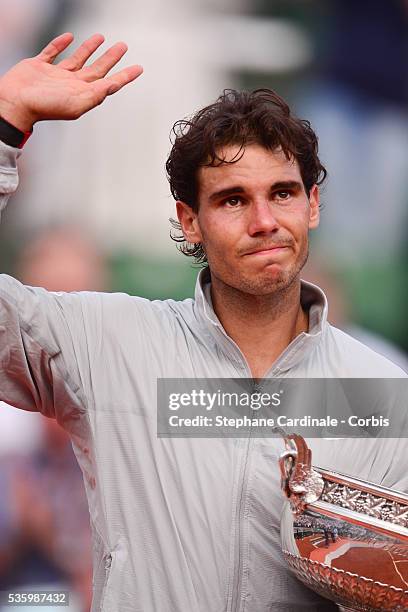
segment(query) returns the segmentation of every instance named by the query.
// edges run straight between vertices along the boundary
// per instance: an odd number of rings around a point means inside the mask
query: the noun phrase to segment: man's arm
[[[27,410],[38,410],[48,416],[56,416],[67,429],[75,430],[78,411],[84,411],[89,398],[88,359],[86,344],[83,340],[87,333],[83,310],[92,307],[99,298],[85,299],[79,294],[54,294],[38,288],[26,287],[10,276],[0,275],[0,400]],[[55,39],[37,56],[20,62],[0,79],[0,117],[22,132],[29,132],[36,122],[49,119],[75,119],[99,104],[108,96],[136,78],[143,70],[138,66],[126,68],[112,76],[105,76],[126,52],[126,45],[118,42],[88,67],[84,64],[103,41],[103,36],[94,35],[79,47],[70,57],[55,65],[51,62],[74,40],[71,34],[64,34]],[[16,162],[19,150],[0,142],[0,210],[4,207],[9,196],[16,189],[18,181]]]

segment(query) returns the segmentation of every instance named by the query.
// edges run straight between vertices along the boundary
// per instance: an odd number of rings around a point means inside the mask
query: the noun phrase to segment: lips
[[[273,246],[266,246],[244,253],[244,255],[259,255],[271,253],[277,253],[282,252],[288,248],[289,248],[288,245],[275,245]]]

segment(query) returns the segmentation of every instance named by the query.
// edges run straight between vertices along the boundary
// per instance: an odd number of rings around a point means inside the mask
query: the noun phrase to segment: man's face
[[[192,243],[203,243],[213,279],[243,292],[255,295],[266,295],[289,286],[298,276],[307,259],[308,251],[308,230],[318,226],[319,218],[318,186],[313,187],[308,198],[303,184],[298,164],[295,160],[288,160],[280,149],[272,152],[258,145],[248,145],[240,160],[234,163],[202,167],[199,171],[198,214],[184,203],[178,202],[177,209],[185,238]],[[232,145],[221,151],[221,158],[233,159],[238,150],[238,146]]]

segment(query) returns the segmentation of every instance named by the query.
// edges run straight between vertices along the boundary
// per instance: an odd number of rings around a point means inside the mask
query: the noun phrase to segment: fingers
[[[100,34],[95,34],[82,43],[80,47],[69,57],[61,61],[58,65],[61,68],[73,71],[80,70],[89,58],[100,46],[104,41],[104,36]]]
[[[103,102],[108,95],[111,95],[126,85],[134,80],[143,72],[143,67],[136,65],[124,69],[111,77],[100,79],[88,84],[86,89],[81,95],[77,97],[78,107],[78,117],[99,105]]]
[[[128,84],[133,81],[140,76],[143,72],[142,66],[138,65],[133,66],[129,67],[122,70],[115,75],[106,79],[109,84],[107,95],[111,95],[115,93]]]
[[[128,48],[126,44],[122,42],[116,43],[91,65],[84,68],[85,63],[104,41],[103,35],[99,34],[95,34],[88,39],[69,57],[61,61],[58,65],[59,68],[77,72],[77,76],[82,79],[89,82],[95,81],[104,77],[120,60],[124,55]],[[37,57],[45,61],[50,63],[63,51],[69,46],[73,40],[73,35],[69,33],[65,33],[49,43]],[[138,66],[123,70],[115,76],[115,81],[109,84],[118,86],[116,91],[139,76],[143,70]]]
[[[104,97],[115,93],[134,80],[142,74],[143,68],[138,65],[134,65],[122,70],[108,78],[98,80],[93,83],[95,93]]]
[[[125,43],[119,42],[114,45],[109,49],[98,59],[89,66],[86,67],[79,71],[77,76],[86,81],[93,81],[104,77],[120,60],[124,55],[128,48]]]
[[[51,41],[37,56],[37,58],[50,63],[63,51],[73,42],[74,36],[70,33],[64,33]]]

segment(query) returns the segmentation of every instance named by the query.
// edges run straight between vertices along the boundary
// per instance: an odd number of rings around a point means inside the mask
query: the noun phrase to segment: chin
[[[289,265],[269,264],[260,271],[254,271],[250,272],[247,270],[240,276],[239,280],[241,283],[241,290],[249,294],[263,296],[284,291],[293,285],[293,283],[299,281],[301,272],[308,258],[307,252]]]
[[[297,273],[290,273],[286,271],[280,271],[280,272],[272,274],[271,273],[259,275],[253,275],[253,276],[240,279],[238,288],[242,291],[249,294],[262,296],[263,295],[267,295],[284,290],[290,286],[297,277]]]

